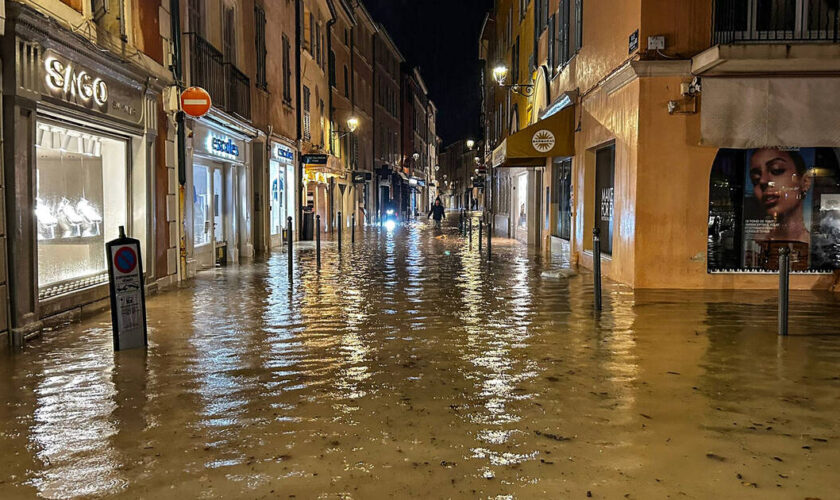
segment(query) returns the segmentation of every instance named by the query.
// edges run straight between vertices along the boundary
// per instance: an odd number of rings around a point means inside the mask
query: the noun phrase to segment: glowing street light
[[[475,141],[471,139],[470,139],[466,141],[466,145],[468,149],[472,150],[475,144]]]

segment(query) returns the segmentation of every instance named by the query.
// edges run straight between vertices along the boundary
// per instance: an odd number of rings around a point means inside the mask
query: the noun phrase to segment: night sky
[[[438,108],[437,133],[443,140],[444,146],[461,139],[480,138],[481,129],[479,123],[480,103],[478,49],[478,37],[485,14],[493,6],[493,0],[362,0],[375,19],[385,27],[409,64],[420,66],[421,74],[429,89],[430,96]]]

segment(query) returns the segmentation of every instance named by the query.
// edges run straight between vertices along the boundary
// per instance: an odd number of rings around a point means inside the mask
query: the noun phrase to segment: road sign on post
[[[120,225],[120,238],[106,243],[106,254],[108,262],[109,280],[114,348],[117,351],[144,347],[148,345],[147,336],[145,298],[142,265],[139,240],[126,237],[124,227]]]
[[[202,88],[198,87],[191,87],[184,90],[181,95],[181,108],[184,113],[195,118],[200,118],[206,114],[210,109],[212,105],[212,99],[208,92]]]

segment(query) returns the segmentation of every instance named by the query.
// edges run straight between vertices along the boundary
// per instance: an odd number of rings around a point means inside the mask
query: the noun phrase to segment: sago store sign
[[[54,57],[49,57],[45,59],[46,81],[47,87],[54,92],[60,92],[65,100],[82,104],[88,105],[92,102],[100,107],[104,107],[108,100],[108,86],[101,78],[90,74],[83,69],[78,69],[69,63],[65,63]]]

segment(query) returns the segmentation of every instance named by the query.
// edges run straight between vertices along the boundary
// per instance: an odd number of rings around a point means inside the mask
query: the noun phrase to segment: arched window
[[[840,268],[840,149],[824,148],[789,148],[774,147],[748,150],[721,149],[714,162],[710,180],[708,231],[708,269],[709,273],[748,271],[769,272],[778,270],[779,249],[787,247],[791,250],[791,269],[800,272],[827,272]]]

